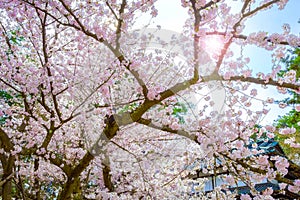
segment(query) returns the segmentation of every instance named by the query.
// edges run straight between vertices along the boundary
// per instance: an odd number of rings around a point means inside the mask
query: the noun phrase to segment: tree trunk
[[[68,179],[66,183],[64,184],[63,189],[58,198],[56,199],[61,200],[67,200],[71,199],[71,196],[74,190],[74,189],[78,188],[76,186],[76,184],[80,184],[79,177],[82,171],[84,171],[89,164],[93,159],[94,157],[91,153],[87,152],[87,153],[83,158],[79,164],[74,168],[68,177]]]
[[[2,199],[5,200],[11,200],[12,198],[12,183],[11,178],[7,178],[13,173],[14,160],[14,156],[10,155],[7,160],[7,163],[2,163],[3,168],[3,172],[2,181],[5,181],[3,185],[2,186]]]
[[[37,200],[41,200],[42,199],[40,195],[40,184],[38,176],[35,174],[34,177],[35,175],[34,180],[34,188],[36,191],[36,198]],[[39,167],[39,158],[35,158],[34,161],[34,171],[37,172]]]
[[[112,177],[111,175],[110,160],[108,155],[106,151],[104,153],[105,156],[103,161],[102,159],[102,167],[103,165],[102,173],[105,187],[110,191],[108,192],[113,192],[114,190],[114,188],[111,177]]]
[[[2,199],[5,200],[11,200],[12,198],[11,193],[12,189],[12,185],[11,180],[7,180],[9,181],[6,181],[2,187]]]
[[[115,191],[114,190],[114,187],[112,183],[111,176],[111,170],[109,165],[105,164],[104,165],[104,169],[103,167],[102,171],[104,182],[105,187],[111,192]]]

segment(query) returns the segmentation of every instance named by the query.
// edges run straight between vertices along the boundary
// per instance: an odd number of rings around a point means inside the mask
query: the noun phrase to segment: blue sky
[[[284,10],[278,10],[277,6],[274,6],[272,9],[261,12],[245,22],[246,28],[244,29],[244,33],[250,33],[254,30],[261,30],[265,31],[269,33],[273,33],[277,32],[282,33],[282,25],[286,23],[290,24],[291,28],[291,33],[299,36],[300,32],[300,25],[298,22],[300,18],[300,0],[290,0],[286,6]],[[255,48],[255,49],[250,48],[245,52],[251,57],[256,57],[250,64],[252,69],[257,72],[262,70],[263,67],[265,72],[270,72],[272,64],[271,61],[271,52],[266,51],[262,49]]]
[[[300,36],[300,23],[298,23],[300,16],[300,11],[299,13],[300,5],[300,0],[290,0],[287,4],[284,10],[278,10],[277,6],[275,6],[271,9],[261,12],[252,18],[251,18],[245,23],[246,27],[244,31],[246,33],[253,32],[253,30],[261,30],[265,31],[269,33],[273,33],[277,32],[282,33],[282,25],[286,23],[290,24],[291,28],[291,33]],[[253,58],[249,64],[249,67],[254,70],[254,73],[261,71],[267,73],[271,72],[272,63],[271,60],[271,52],[258,48],[249,47],[243,52]],[[281,109],[276,105],[270,105],[269,107],[271,110],[264,120],[263,123],[269,124],[273,122],[273,120],[278,118],[278,115],[283,115],[289,111],[291,107],[285,109]],[[269,96],[270,96],[276,99],[281,99],[286,98],[286,95],[278,95],[278,93],[274,87],[269,87],[269,90],[261,90],[259,97],[263,98]]]
[[[300,30],[300,26],[298,22],[300,18],[300,11],[299,13],[300,5],[300,1],[298,0],[289,0],[284,10],[278,10],[277,6],[275,6],[271,9],[261,12],[252,18],[248,20],[248,22],[249,26],[245,28],[245,32],[250,32],[254,30],[257,30],[262,29],[268,32],[272,33],[276,32],[281,31],[281,27],[283,23],[288,23],[290,24],[292,29],[290,30],[295,34],[299,34]]]
[[[270,9],[261,12],[253,17],[248,19],[245,23],[246,27],[242,33],[246,34],[251,32],[264,31],[271,33],[277,32],[282,33],[282,25],[286,23],[290,24],[292,33],[298,36],[300,35],[300,25],[298,22],[300,18],[300,0],[290,0],[284,10],[279,10],[277,4]],[[181,32],[184,23],[188,16],[187,13],[187,9],[181,8],[181,0],[162,0],[157,2],[158,16],[150,22],[150,27],[155,27],[159,24],[163,29],[172,30],[177,32]],[[271,52],[251,46],[246,47],[243,52],[252,59],[248,66],[252,69],[254,75],[260,71],[267,73],[271,72],[272,68],[271,56]],[[269,106],[271,110],[263,122],[265,124],[269,124],[273,122],[273,120],[279,118],[276,116],[285,114],[291,108],[282,110],[278,108],[278,105],[273,105]],[[269,90],[260,90],[259,98],[265,99],[268,97],[272,97],[276,99],[281,99],[286,96],[279,95],[275,88],[269,87]],[[240,0],[227,0],[231,2],[233,13],[241,9],[237,6],[240,4]],[[140,24],[148,22],[146,18],[141,18]],[[256,2],[260,2],[260,0],[256,0]]]

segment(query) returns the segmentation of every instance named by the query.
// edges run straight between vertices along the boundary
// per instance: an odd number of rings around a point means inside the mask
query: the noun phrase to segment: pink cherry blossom
[[[268,162],[269,157],[265,155],[261,156],[259,156],[257,162],[259,165],[265,166],[269,165],[269,160]]]
[[[249,196],[251,195],[246,194],[241,194],[241,200],[251,200],[253,199]]]
[[[231,175],[227,175],[229,176],[226,176],[225,180],[228,184],[232,186],[236,184],[235,183],[234,177],[231,176]]]
[[[293,134],[297,131],[296,130],[293,126],[292,128],[286,127],[288,128],[281,129],[279,133],[283,135]]]
[[[281,190],[284,190],[286,188],[287,184],[285,183],[279,183],[279,186]]]
[[[300,187],[291,185],[289,185],[288,188],[288,190],[294,193],[298,193],[300,191]]]
[[[270,187],[267,188],[267,189],[263,191],[263,195],[267,196],[272,194],[273,193],[273,189]]]
[[[272,199],[273,192],[271,187],[262,192],[254,191],[256,183],[267,179],[274,180],[287,176],[290,163],[285,157],[265,154],[253,140],[254,135],[259,139],[274,139],[277,132],[288,136],[284,143],[297,150],[300,146],[296,138],[296,126],[277,130],[275,126],[263,123],[265,118],[272,110],[272,103],[277,102],[292,90],[298,92],[299,85],[296,70],[289,70],[279,77],[282,69],[278,64],[290,48],[300,46],[300,36],[292,34],[293,26],[284,23],[283,30],[269,32],[261,19],[261,29],[251,25],[251,17],[273,7],[270,13],[276,13],[287,5],[287,0],[265,0],[255,3],[251,1],[239,1],[234,9],[231,1],[215,0],[181,0],[181,5],[170,4],[167,11],[161,6],[162,0],[109,0],[103,1],[87,0],[31,1],[14,0],[0,2],[1,20],[0,49],[0,170],[3,175],[0,184],[0,194],[3,199],[18,199],[25,195],[33,199],[44,198],[63,200],[75,198],[108,199],[181,199],[199,198],[190,194],[195,190],[201,192],[204,182],[220,170],[224,170],[224,184],[215,188],[209,193],[202,193],[203,198],[218,199],[238,199],[238,194],[227,189],[242,181],[251,187],[253,199]],[[287,187],[294,192],[299,192],[299,179]],[[174,23],[165,24],[161,18],[167,13]],[[182,27],[175,27],[175,32],[164,28],[180,24],[183,19]],[[260,64],[260,50],[268,52]],[[250,194],[241,194],[240,199],[251,200]],[[287,108],[287,104],[279,102],[279,108]],[[295,111],[300,112],[300,105],[295,105]],[[176,14],[173,6],[180,8]],[[280,189],[287,186],[280,182]],[[287,14],[293,12],[286,7]],[[249,52],[249,46],[254,52]]]

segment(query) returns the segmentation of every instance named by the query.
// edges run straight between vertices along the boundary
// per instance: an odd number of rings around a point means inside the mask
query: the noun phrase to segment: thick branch
[[[13,177],[14,173],[11,173],[9,176],[4,179],[5,180],[0,181],[0,187],[1,187],[8,181]]]
[[[8,136],[4,130],[0,127],[0,137],[1,141],[0,144],[3,149],[7,152],[9,152],[9,151],[13,150],[14,145],[13,144]]]
[[[122,3],[120,8],[119,13],[118,23],[116,31],[116,50],[119,50],[120,48],[120,43],[119,41],[121,37],[121,29],[123,22],[122,15],[124,12],[125,7],[127,3],[127,1],[126,0],[122,0]]]
[[[82,171],[84,171],[91,161],[93,160],[94,156],[89,152],[87,152],[80,162],[72,171],[68,177],[68,179],[66,183],[65,183],[62,191],[58,198],[58,199],[62,200],[69,199],[73,190],[73,187],[76,180],[78,178]]]
[[[243,16],[247,17],[251,16],[259,11],[264,9],[272,5],[273,4],[274,4],[280,1],[281,0],[275,0],[268,2],[264,4],[263,4],[260,6],[251,11],[248,12],[243,15]]]
[[[267,80],[251,77],[238,76],[234,76],[229,79],[231,81],[239,81],[253,83],[268,86],[266,85],[271,85],[284,88],[291,89],[298,91],[300,87],[300,85],[295,85],[297,84],[283,82],[283,83],[276,81],[272,79]]]
[[[233,33],[233,38],[244,40],[248,40],[246,39],[250,36],[239,34],[237,34]],[[227,34],[224,32],[214,31],[212,32],[206,32],[206,35],[217,35],[224,36]],[[280,41],[275,44],[284,45],[291,45],[286,41]],[[266,38],[263,38],[266,42],[271,43],[273,43],[269,37],[264,37]],[[298,46],[299,48],[300,46],[300,45]]]
[[[207,82],[215,80],[226,81],[235,81],[244,82],[253,83],[266,86],[270,85],[288,89],[296,90],[297,92],[300,88],[300,85],[298,85],[291,83],[281,82],[271,79],[271,78],[267,80],[253,77],[235,76],[231,77],[228,79],[226,79],[220,75],[212,74],[213,75],[202,77],[201,83],[202,82]]]
[[[158,126],[152,123],[151,120],[146,119],[142,118],[136,122],[139,123],[155,129],[166,132],[173,133],[177,135],[182,136],[198,143],[196,135],[191,134],[188,132],[184,130],[175,130],[169,127],[165,126]]]
[[[105,152],[104,159],[102,162],[103,170],[102,168],[102,173],[105,187],[110,191],[108,192],[113,192],[115,190],[114,186],[112,182],[112,177],[110,164],[109,155],[108,157],[107,152]]]

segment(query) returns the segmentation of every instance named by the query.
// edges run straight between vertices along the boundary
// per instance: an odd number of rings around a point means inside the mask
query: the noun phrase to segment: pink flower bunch
[[[251,200],[253,199],[249,196],[251,195],[246,194],[242,194],[240,198],[242,199],[240,200]]]
[[[270,187],[267,188],[267,189],[263,191],[263,195],[266,196],[274,194],[273,193],[273,189]]]
[[[300,190],[300,186],[293,185],[289,185],[288,188],[288,190],[294,193],[298,193]]]
[[[228,184],[232,186],[235,185],[235,181],[233,176],[229,175],[227,176],[226,176],[225,180]]]
[[[261,156],[259,156],[257,160],[257,163],[262,166],[268,166],[269,164],[269,156],[263,155]]]
[[[296,130],[293,126],[292,128],[286,127],[288,128],[284,128],[279,131],[279,133],[283,135],[293,134],[297,131]]]
[[[159,92],[154,88],[150,88],[152,89],[149,89],[147,96],[148,99],[151,100],[158,100],[160,97]]]
[[[287,144],[291,145],[290,146],[290,147],[295,148],[300,148],[300,143],[296,143],[295,137],[293,137],[285,139],[284,143]]]
[[[289,163],[287,159],[283,157],[279,156],[274,156],[276,157],[271,158],[271,160],[275,160],[275,167],[277,168],[277,172],[279,172],[281,174],[286,175],[288,172]]]
[[[300,105],[296,105],[295,108],[296,111],[299,112],[300,112]]]
[[[294,47],[298,47],[300,45],[300,41],[299,37],[298,37],[295,35],[291,34],[287,36],[287,41],[290,45]]]
[[[296,79],[296,71],[294,70],[289,70],[289,71],[285,73],[284,77],[284,81],[290,83],[295,83]]]

